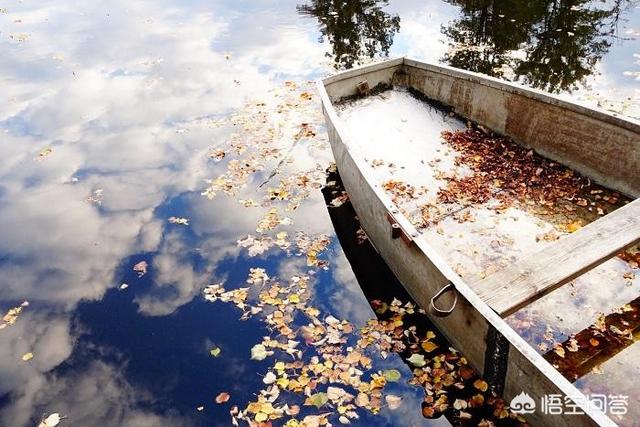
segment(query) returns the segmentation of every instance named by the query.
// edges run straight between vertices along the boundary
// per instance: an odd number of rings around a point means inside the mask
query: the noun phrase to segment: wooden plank
[[[499,314],[504,317],[540,298],[598,265],[640,240],[640,199],[637,199],[574,233],[562,238],[544,249],[530,255],[515,264],[471,285],[481,298]]]
[[[626,304],[620,312],[614,312],[604,317],[599,325],[594,324],[574,335],[561,344],[565,351],[562,356],[552,350],[544,355],[545,359],[568,379],[573,382],[592,371],[592,369],[603,364],[625,349],[638,341],[640,333],[640,297]],[[572,340],[576,348],[572,348],[571,344]]]

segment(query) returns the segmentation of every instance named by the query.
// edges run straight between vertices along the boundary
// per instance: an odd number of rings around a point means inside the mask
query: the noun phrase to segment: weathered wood
[[[637,199],[575,232],[555,242],[543,249],[524,258],[512,266],[499,271],[486,278],[471,285],[481,298],[499,314],[504,317],[540,298],[598,265],[640,240],[640,199]]]
[[[640,197],[640,122],[614,113],[563,99],[558,96],[527,88],[502,80],[454,68],[405,59],[403,76],[398,76],[398,83],[416,89],[430,98],[455,108],[456,112],[469,119],[477,122],[494,131],[511,138],[517,143],[534,149],[541,154],[589,177],[592,181],[635,198]]]
[[[575,334],[560,345],[565,349],[563,356],[552,350],[543,356],[569,380],[574,381],[591,372],[594,368],[603,364],[628,347],[637,342],[640,331],[640,298],[636,298],[625,305],[620,312],[611,313],[603,318],[599,325],[594,324]],[[573,342],[576,348],[572,348],[571,342]]]

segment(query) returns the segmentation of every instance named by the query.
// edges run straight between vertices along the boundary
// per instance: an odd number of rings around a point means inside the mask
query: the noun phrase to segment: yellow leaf
[[[438,348],[438,345],[430,341],[425,341],[421,343],[422,348],[427,352],[431,352]]]
[[[276,383],[280,388],[284,389],[288,386],[290,381],[289,380],[288,378],[279,378]]]
[[[566,228],[569,233],[572,233],[576,231],[582,227],[582,223],[580,220],[576,220],[576,221],[571,222],[566,225]]]
[[[31,360],[34,356],[32,352],[28,352],[23,355],[22,358],[23,361],[27,361]]]
[[[289,295],[288,299],[290,303],[296,304],[300,302],[300,298],[298,294],[293,294]]]
[[[478,379],[477,379],[473,384],[475,388],[483,392],[487,391],[488,387],[488,383],[482,380]]]

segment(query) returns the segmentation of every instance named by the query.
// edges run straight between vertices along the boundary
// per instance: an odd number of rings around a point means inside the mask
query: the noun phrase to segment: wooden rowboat
[[[331,145],[339,173],[362,225],[370,240],[413,298],[430,313],[434,323],[507,402],[524,392],[530,396],[539,408],[525,415],[532,425],[615,425],[611,418],[584,399],[584,395],[505,321],[505,317],[532,304],[576,278],[597,267],[640,240],[640,201],[634,199],[640,195],[640,123],[605,111],[576,104],[551,95],[478,74],[403,58],[399,58],[342,72],[318,82]],[[432,230],[419,228],[408,213],[409,209],[393,201],[372,161],[374,155],[394,157],[407,150],[418,150],[404,157],[409,164],[422,154],[440,152],[426,148],[433,135],[420,138],[417,132],[427,135],[429,130],[405,131],[404,124],[421,117],[403,109],[404,96],[401,92],[385,95],[381,88],[407,89],[441,105],[455,113],[573,170],[594,182],[628,197],[627,203],[576,231],[539,246],[530,245],[498,270],[481,278],[464,278],[454,268],[455,251],[446,252],[446,244]],[[540,408],[541,399],[550,395],[561,395],[573,401],[583,414],[546,415]],[[425,195],[437,182],[430,178],[423,182]],[[373,111],[383,102],[389,103],[387,110]],[[425,159],[420,159],[424,167],[417,174],[428,174]],[[439,120],[446,125],[448,115],[441,115]],[[405,137],[413,140],[410,145],[402,145]],[[350,100],[352,105],[344,110],[345,100]],[[392,118],[396,111],[407,116]],[[385,133],[381,141],[373,142],[381,133]]]

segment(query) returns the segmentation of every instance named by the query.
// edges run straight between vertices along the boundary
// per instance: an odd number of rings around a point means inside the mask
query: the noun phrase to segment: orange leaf
[[[225,392],[221,392],[215,399],[216,403],[221,404],[225,403],[226,402],[230,399],[230,395],[229,394]]]

